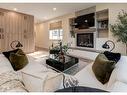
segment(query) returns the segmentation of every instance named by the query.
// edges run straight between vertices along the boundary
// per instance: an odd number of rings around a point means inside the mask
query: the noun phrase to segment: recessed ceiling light
[[[53,8],[53,11],[56,11],[56,8]]]
[[[17,11],[17,8],[13,8],[14,11]]]

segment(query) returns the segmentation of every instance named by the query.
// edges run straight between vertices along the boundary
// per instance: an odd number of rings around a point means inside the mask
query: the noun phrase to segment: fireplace
[[[94,48],[94,33],[77,33],[77,46],[82,47]]]

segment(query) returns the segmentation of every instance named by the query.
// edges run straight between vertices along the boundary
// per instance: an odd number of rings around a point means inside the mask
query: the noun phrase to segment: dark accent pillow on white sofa
[[[94,63],[92,67],[92,69],[97,79],[103,84],[107,83],[108,82],[113,69],[115,68],[115,66],[116,62],[111,60],[108,60],[106,56],[102,53],[100,53],[96,58]]]
[[[7,52],[2,52],[5,57],[6,57],[10,62],[9,57],[11,53],[15,53],[20,49],[14,49],[16,50],[5,51]]]
[[[108,59],[109,60],[115,61],[117,63],[120,59],[121,58],[121,54],[119,53],[115,53],[107,51],[105,51],[104,54]]]

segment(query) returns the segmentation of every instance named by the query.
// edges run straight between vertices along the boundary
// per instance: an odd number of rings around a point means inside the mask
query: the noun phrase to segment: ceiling
[[[95,5],[96,4],[82,3],[16,3],[18,4],[14,3],[8,3],[10,4],[5,3],[7,4],[0,3],[0,7],[3,8],[7,9],[12,10],[15,8],[17,9],[16,11],[29,14],[34,15],[36,21],[43,21],[47,20],[60,16],[70,13],[80,10],[90,7]],[[56,11],[53,11],[53,8],[56,8]]]

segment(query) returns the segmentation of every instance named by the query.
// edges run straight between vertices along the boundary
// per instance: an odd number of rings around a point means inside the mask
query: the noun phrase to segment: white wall
[[[49,23],[54,21],[61,20],[62,20],[63,24],[64,35],[63,39],[64,43],[73,42],[73,46],[75,46],[75,42],[76,42],[74,38],[72,39],[69,32],[69,18],[71,18],[75,16],[75,14],[73,13],[66,15],[56,18],[40,24],[34,26],[36,26],[36,46],[45,48],[49,48],[50,44],[51,46],[52,41],[50,40],[49,39],[49,33],[48,29]],[[109,23],[112,24],[116,22],[117,15],[121,10],[122,9],[127,10],[127,4],[97,4],[96,7],[96,11],[101,11],[99,10],[107,9],[108,7],[109,11]],[[97,38],[96,41],[96,49],[99,50],[103,50],[102,47],[101,47],[103,43],[109,39],[114,41],[116,45],[116,49],[115,47],[114,52],[119,52],[123,54],[125,54],[125,45],[121,43],[116,42],[116,38],[113,37],[111,32],[109,30],[109,38]]]
[[[38,47],[48,48],[49,46],[49,41],[48,36],[49,38],[48,29],[48,23],[43,23],[39,24],[36,24],[35,27],[36,35],[35,40],[36,38],[35,43],[35,45]]]
[[[69,31],[69,20],[67,19],[74,17],[75,15],[73,12],[72,14],[68,14],[60,17],[55,18],[55,19],[44,22],[40,24],[36,24],[35,26],[36,36],[36,46],[39,47],[47,48],[48,49],[50,45],[51,47],[52,42],[56,42],[54,41],[49,40],[49,27],[48,27],[50,23],[55,21],[62,20],[62,25],[64,33],[62,34],[64,35],[63,38],[63,43],[67,43],[71,41],[75,42],[72,40],[74,39],[71,39]]]

